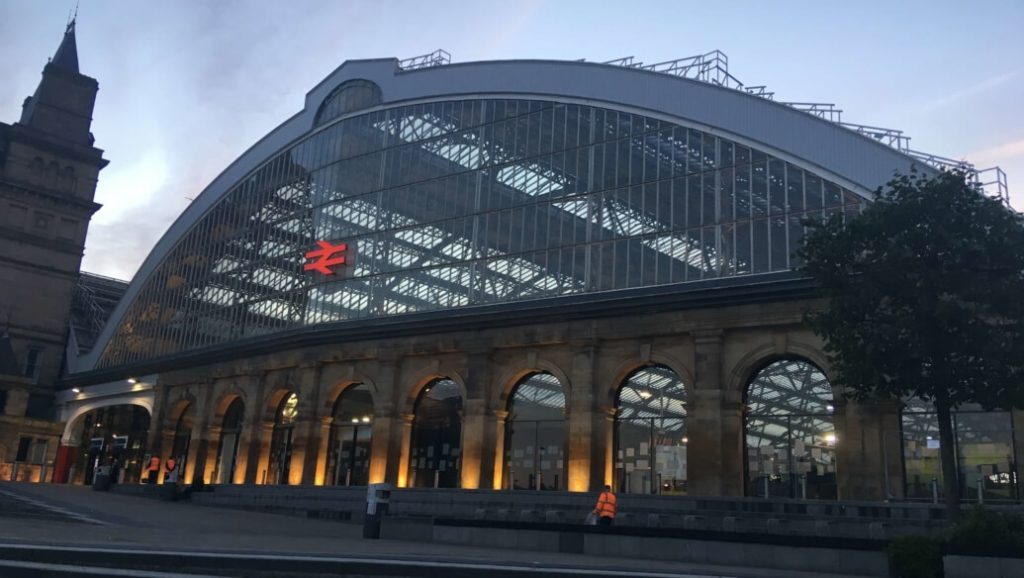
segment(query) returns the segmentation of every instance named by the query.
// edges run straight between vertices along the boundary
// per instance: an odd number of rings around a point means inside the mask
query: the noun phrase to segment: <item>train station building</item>
[[[941,476],[935,417],[916,400],[856,403],[835,386],[822,342],[802,323],[804,313],[823,306],[812,283],[795,271],[804,218],[855,216],[893,173],[966,166],[994,194],[1006,195],[1004,177],[915,150],[900,131],[846,123],[832,105],[779,102],[767,88],[746,86],[728,73],[728,61],[720,51],[668,62],[506,61],[454,63],[442,50],[418,58],[347,61],[307,93],[304,107],[231,163],[172,224],[84,346],[70,347],[56,395],[56,421],[64,425],[53,479],[88,484],[97,465],[117,456],[127,481],[139,480],[149,457],[173,458],[187,484],[356,485],[385,481],[403,487],[582,492],[611,483],[619,492],[670,495],[872,500],[931,497],[931,481]],[[1016,499],[1020,414],[960,409],[957,448],[966,491],[984,490],[991,499]]]

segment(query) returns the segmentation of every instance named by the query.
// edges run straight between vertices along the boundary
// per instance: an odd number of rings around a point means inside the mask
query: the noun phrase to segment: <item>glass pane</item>
[[[802,360],[775,361],[757,373],[748,386],[746,403],[747,495],[758,496],[770,495],[809,499],[832,499],[836,498],[835,455],[836,438],[833,417],[834,408],[831,388],[823,373],[814,365]]]
[[[627,493],[667,493],[684,494],[687,490],[686,448],[688,441],[686,430],[686,391],[681,379],[675,372],[665,366],[649,366],[638,370],[629,376],[619,390],[614,465],[616,488]]]

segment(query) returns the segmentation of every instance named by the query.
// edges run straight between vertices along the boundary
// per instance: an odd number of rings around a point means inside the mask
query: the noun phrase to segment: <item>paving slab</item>
[[[302,518],[258,512],[201,506],[184,501],[166,502],[140,496],[95,491],[79,486],[0,482],[0,494],[9,500],[20,498],[33,508],[51,508],[54,513],[75,518],[61,520],[61,516],[5,518],[0,508],[0,542],[11,544],[30,544],[161,550],[234,554],[255,553],[271,556],[355,556],[394,560],[457,561],[480,563],[532,565],[539,567],[570,567],[578,569],[665,572],[681,576],[690,575],[741,578],[856,578],[850,575],[770,570],[755,568],[711,567],[693,564],[647,560],[638,552],[636,558],[602,557],[508,549],[483,548],[436,543],[361,539],[362,526],[349,523]]]

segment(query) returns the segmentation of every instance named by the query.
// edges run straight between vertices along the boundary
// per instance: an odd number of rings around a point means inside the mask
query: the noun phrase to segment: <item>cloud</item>
[[[977,166],[987,166],[994,165],[1007,160],[1018,158],[1024,158],[1024,138],[1016,140],[973,152],[965,156]]]
[[[923,112],[933,112],[994,89],[1014,79],[1024,73],[1024,67],[1016,70],[1010,71],[984,80],[973,85],[946,95],[924,104],[919,108]]]

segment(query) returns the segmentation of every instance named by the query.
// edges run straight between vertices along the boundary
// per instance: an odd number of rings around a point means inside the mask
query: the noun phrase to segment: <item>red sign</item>
[[[307,262],[304,266],[304,271],[317,271],[325,275],[332,275],[336,272],[330,268],[337,265],[342,265],[346,263],[346,258],[344,254],[338,254],[347,251],[347,243],[341,243],[337,245],[333,245],[327,241],[321,240],[316,242],[320,247],[320,249],[309,251],[304,254]]]

